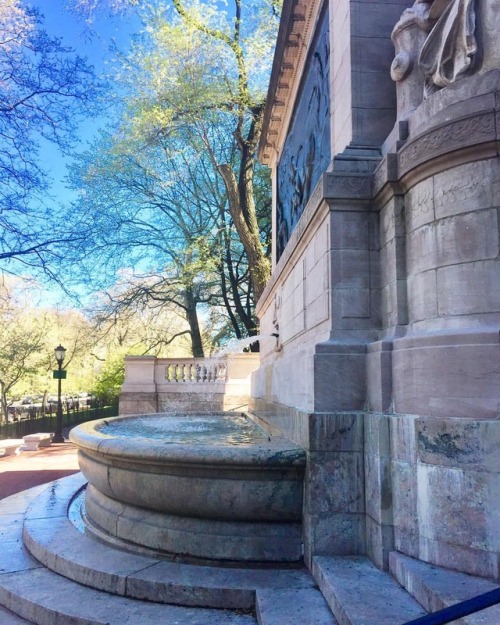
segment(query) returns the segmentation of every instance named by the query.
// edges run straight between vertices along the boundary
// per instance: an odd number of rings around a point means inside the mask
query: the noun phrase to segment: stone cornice
[[[259,158],[262,163],[271,165],[277,152],[283,142],[283,136],[286,132],[290,121],[303,69],[314,33],[315,24],[324,0],[284,0],[268,93],[262,132],[259,147]]]

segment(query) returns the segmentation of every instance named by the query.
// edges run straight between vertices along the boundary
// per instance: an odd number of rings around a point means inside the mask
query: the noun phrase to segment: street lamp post
[[[58,371],[53,373],[57,373],[58,385],[58,398],[56,418],[56,430],[52,440],[56,443],[61,443],[65,442],[62,432],[62,418],[63,416],[61,394],[61,381],[63,376],[62,365],[65,357],[66,349],[61,345],[55,348],[55,356],[58,366]]]

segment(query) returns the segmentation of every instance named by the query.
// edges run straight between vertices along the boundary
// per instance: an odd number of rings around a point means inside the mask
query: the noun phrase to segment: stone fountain
[[[89,485],[86,490],[84,519],[88,530],[102,540],[141,552],[189,561],[276,562],[298,562],[302,559],[301,521],[305,456],[304,450],[280,436],[266,432],[246,417],[226,414],[176,417],[169,415],[122,417],[83,424],[71,430],[71,440],[79,447],[79,465]]]
[[[86,506],[82,504],[84,477],[56,483],[27,506],[23,498],[12,500],[5,514],[0,580],[0,603],[20,615],[1,622],[86,625],[175,622],[203,625],[288,625],[298,623],[395,625],[498,586],[500,554],[499,294],[500,118],[500,1],[492,0],[285,0],[263,125],[260,159],[272,169],[274,196],[273,276],[257,306],[262,334],[260,355],[248,370],[239,358],[209,372],[202,363],[128,359],[121,412],[208,416],[234,411],[254,433],[246,443],[209,445],[199,441],[152,441],[142,433],[133,441],[121,431],[124,419],[86,426],[73,435],[81,450],[82,468],[90,483]],[[267,534],[261,548],[250,543],[269,524],[284,532],[290,552]],[[500,623],[498,608],[491,608],[480,617],[489,625]],[[245,546],[235,554],[238,535]]]

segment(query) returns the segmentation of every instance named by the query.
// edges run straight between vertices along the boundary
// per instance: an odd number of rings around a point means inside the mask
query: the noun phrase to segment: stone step
[[[152,603],[109,594],[86,587],[58,575],[43,567],[0,575],[0,604],[36,625],[63,624],[68,625],[158,625],[163,623],[183,625],[256,625],[257,621],[253,616],[232,611],[203,608],[194,608]]]
[[[24,619],[10,611],[0,606],[0,621],[1,625],[30,625],[30,622]]]
[[[69,502],[82,483],[82,477],[72,476],[53,483],[52,487],[37,496],[29,506],[24,519],[23,540],[31,554],[47,568],[69,579],[99,590],[127,597],[177,605],[240,609],[252,609],[255,604],[255,591],[269,589],[294,589],[311,588],[316,584],[305,568],[296,569],[270,568],[240,568],[196,565],[167,561],[125,552],[100,542],[78,531],[68,518],[67,511]]]
[[[35,625],[150,625],[168,624],[173,625],[258,625],[253,614],[219,609],[187,607],[154,603],[106,593],[84,586],[55,573],[44,566],[29,553],[22,543],[23,507],[30,498],[25,492],[2,500],[0,512],[0,541],[2,545],[0,552],[0,607],[6,611],[13,625],[22,625],[23,619]],[[51,493],[58,489],[53,485],[48,489]],[[8,611],[15,613],[12,618]]]
[[[367,557],[340,557],[318,556],[313,559],[313,574],[339,625],[400,625],[426,614],[425,610],[388,574],[377,569]]]
[[[259,625],[289,625],[293,624],[308,625],[338,625],[338,624],[320,591],[314,588],[307,589],[287,590],[258,590],[256,598],[256,612]]]
[[[442,568],[409,557],[397,552],[392,552],[389,556],[389,563],[390,571],[398,582],[429,612],[434,612],[478,595],[498,588],[499,584],[489,580]],[[457,625],[500,625],[500,605],[496,605],[453,622]]]

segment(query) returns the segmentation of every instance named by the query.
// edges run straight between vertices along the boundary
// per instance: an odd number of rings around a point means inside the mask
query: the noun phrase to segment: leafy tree
[[[123,384],[125,371],[123,355],[115,354],[106,360],[97,377],[92,390],[96,397],[106,405],[112,404],[118,401],[121,388]]]
[[[127,306],[144,308],[150,305],[158,309],[175,305],[190,327],[163,339],[165,345],[180,334],[190,333],[193,356],[203,356],[204,343],[197,307],[219,307],[226,311],[223,325],[231,326],[231,336],[245,336],[255,330],[251,293],[248,284],[248,262],[227,210],[227,197],[221,180],[214,172],[206,154],[199,150],[193,136],[184,136],[172,146],[146,146],[139,141],[121,141],[116,137],[104,136],[80,157],[78,165],[72,168],[71,179],[73,186],[82,190],[76,210],[86,216],[86,244],[90,251],[86,265],[95,264],[102,283],[115,280],[122,266],[140,266],[142,270],[124,274],[129,283],[109,292],[108,315],[113,307],[123,312]],[[97,272],[90,267],[89,274],[94,276]]]
[[[82,114],[90,112],[96,104],[98,88],[92,69],[85,60],[75,55],[57,39],[50,37],[43,29],[43,18],[36,10],[24,6],[20,0],[3,0],[0,6],[0,259],[3,263],[3,269],[13,271],[8,261],[16,261],[32,269],[41,269],[55,278],[53,267],[61,258],[58,246],[69,238],[75,238],[75,233],[69,233],[58,225],[64,222],[47,203],[49,180],[40,162],[40,144],[50,141],[65,153],[70,149],[72,135]]]
[[[3,418],[7,419],[8,404],[7,396],[18,383],[28,376],[36,373],[44,363],[44,346],[48,325],[46,316],[42,314],[35,317],[31,314],[26,304],[32,296],[31,288],[29,295],[23,285],[18,282],[6,279],[0,285],[0,391],[1,413]]]
[[[270,264],[260,232],[254,189],[257,149],[262,127],[267,79],[277,25],[276,2],[272,0],[234,0],[230,11],[221,11],[219,2],[205,0],[172,0],[170,12],[164,5],[143,8],[148,37],[135,46],[121,77],[129,86],[130,100],[129,115],[133,129],[151,143],[170,141],[187,129],[198,136],[211,160],[214,169],[224,182],[230,214],[248,259],[249,275],[255,298],[259,298],[270,276]],[[221,145],[220,135],[214,135],[213,128],[227,129],[229,124],[232,130],[223,137],[227,140]]]
[[[270,186],[267,172],[256,163],[256,149],[260,134],[268,69],[277,22],[277,3],[266,0],[236,0],[229,12],[221,12],[220,2],[138,2],[146,30],[124,62],[119,79],[126,92],[126,110],[115,136],[100,139],[72,170],[71,183],[82,191],[78,212],[87,215],[87,260],[116,274],[121,266],[138,267],[129,289],[121,289],[115,305],[120,308],[149,300],[156,306],[176,304],[188,322],[194,355],[203,354],[203,343],[197,307],[211,305],[211,322],[218,320],[214,333],[216,342],[231,334],[240,337],[257,332],[253,306],[269,278]],[[90,12],[100,3],[80,1],[76,4]]]

